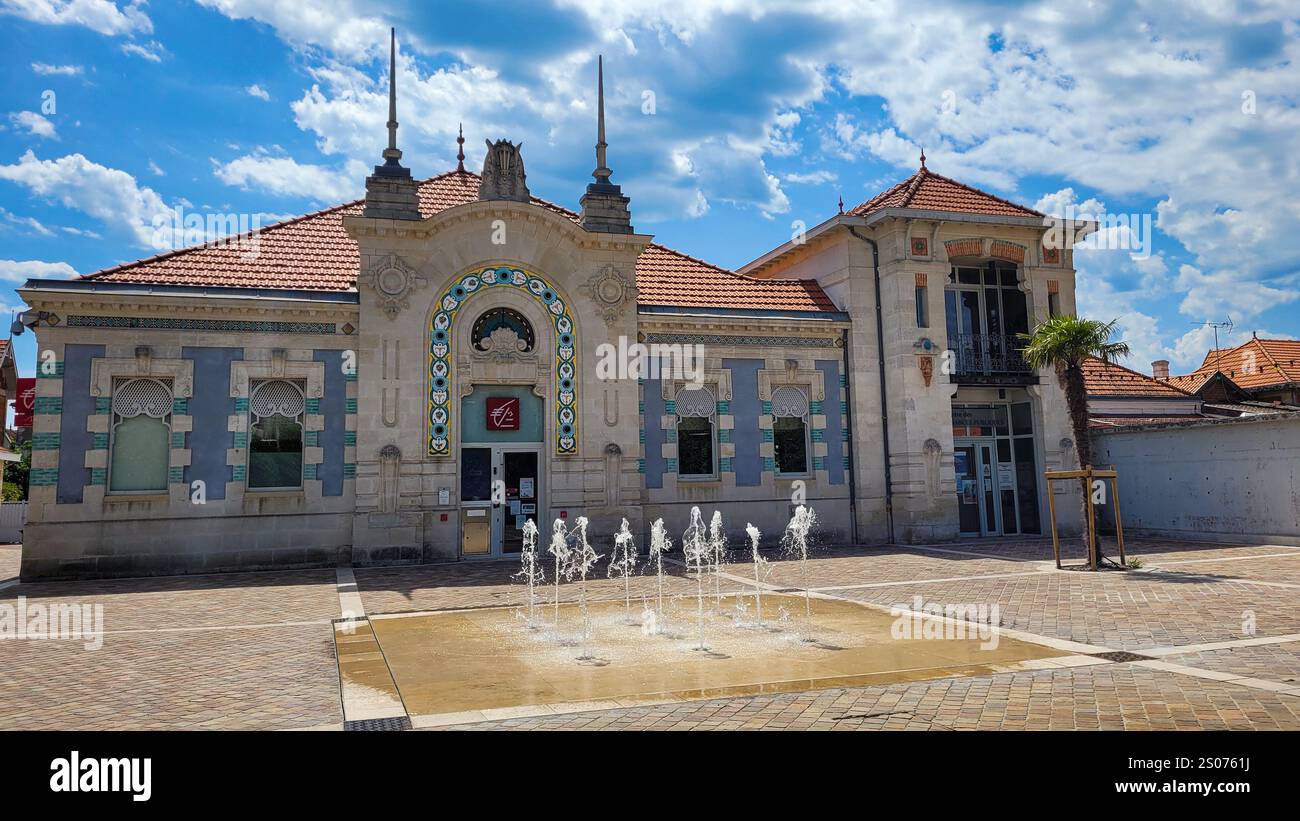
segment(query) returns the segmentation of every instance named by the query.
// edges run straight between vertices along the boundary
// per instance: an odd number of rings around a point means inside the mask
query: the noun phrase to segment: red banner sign
[[[520,430],[520,407],[518,397],[488,397],[486,401],[486,430],[491,431],[509,431]]]
[[[14,403],[15,412],[14,423],[15,428],[29,428],[33,426],[34,401],[36,393],[36,378],[18,378],[17,387]]]

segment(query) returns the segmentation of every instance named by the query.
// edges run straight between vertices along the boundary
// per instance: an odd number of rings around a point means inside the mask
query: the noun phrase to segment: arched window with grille
[[[809,402],[806,395],[801,389],[789,385],[775,388],[772,394],[773,436],[776,474],[809,474],[809,453],[808,430]]]
[[[250,400],[250,424],[247,481],[248,488],[260,490],[301,488],[303,479],[303,416],[305,409],[304,393],[300,386],[285,380],[269,380],[254,385]]]
[[[717,465],[715,439],[716,402],[713,393],[706,387],[693,388],[687,387],[678,391],[676,395],[678,474],[682,478],[711,478],[717,475]]]
[[[115,385],[111,403],[112,419],[108,481],[109,492],[134,493],[167,491],[173,400],[171,388],[162,381],[146,378],[120,380]]]

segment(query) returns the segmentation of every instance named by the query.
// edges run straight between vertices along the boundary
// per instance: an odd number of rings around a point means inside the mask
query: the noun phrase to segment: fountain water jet
[[[711,519],[709,530],[709,543],[712,549],[712,557],[715,600],[715,607],[720,610],[721,606],[720,577],[721,567],[725,560],[727,544],[727,539],[722,527],[722,518],[720,512],[715,510]]]
[[[635,568],[636,562],[636,556],[634,540],[629,528],[629,522],[624,517],[620,528],[614,539],[614,552],[607,573],[607,578],[614,578],[616,573],[622,576],[625,586],[625,609],[630,620],[631,612],[630,578]]]
[[[567,562],[569,553],[567,530],[567,526],[564,520],[556,518],[553,523],[553,532],[548,552],[555,556],[555,566],[554,581],[555,587],[554,610],[554,623],[557,630],[559,626],[560,584],[563,573],[562,569]]]
[[[804,640],[812,641],[812,623],[810,597],[807,578],[808,537],[810,532],[816,523],[816,515],[812,508],[799,504],[782,537],[782,543],[786,553],[800,558],[801,584],[804,590],[805,606],[805,623],[808,634]]]
[[[587,575],[592,566],[601,558],[590,545],[587,538],[588,518],[581,515],[568,539],[573,543],[567,550],[563,567],[565,577],[568,581],[579,580],[579,606],[581,617],[580,650],[580,659],[587,659],[591,657],[588,652],[588,642],[591,632],[591,627],[587,601]]]
[[[536,548],[538,536],[538,528],[532,519],[527,519],[522,529],[521,570],[513,577],[523,579],[527,586],[528,610],[526,625],[530,628],[536,628],[535,608],[536,604],[536,585],[544,583],[544,571],[537,561],[537,555]]]
[[[656,564],[657,584],[657,607],[656,614],[657,622],[661,623],[664,617],[663,608],[663,554],[671,549],[672,545],[671,540],[667,537],[663,519],[659,518],[652,524],[650,548],[650,560]]]
[[[754,588],[756,600],[756,609],[757,625],[761,628],[764,624],[762,606],[762,581],[770,571],[769,562],[761,556],[759,550],[760,532],[758,528],[749,522],[746,527],[746,532],[750,540],[752,558],[754,570]]]
[[[682,538],[684,557],[688,565],[694,563],[697,580],[697,612],[698,650],[706,650],[703,581],[706,563],[711,563],[713,555],[713,547],[708,538],[699,507],[695,506],[691,510],[691,521]]]

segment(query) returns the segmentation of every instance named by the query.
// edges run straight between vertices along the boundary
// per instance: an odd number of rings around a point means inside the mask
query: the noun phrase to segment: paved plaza
[[[18,584],[18,546],[0,546],[0,606],[55,604],[103,605],[102,648],[86,649],[84,640],[0,639],[0,729],[340,729],[383,716],[421,729],[932,729],[1300,729],[1300,548],[1266,545],[1237,546],[1131,539],[1128,552],[1142,561],[1138,571],[1093,573],[1055,569],[1048,539],[962,542],[928,547],[822,548],[802,573],[798,563],[774,560],[766,588],[800,594],[805,586],[823,600],[885,612],[894,604],[998,604],[1001,630],[1010,638],[1044,647],[1042,658],[993,672],[942,672],[924,680],[705,699],[609,700],[568,706],[464,713],[458,720],[412,721],[395,689],[384,698],[385,656],[367,628],[387,617],[518,605],[522,597],[513,561],[348,570],[331,569],[82,582]],[[340,683],[339,649],[351,646],[378,681],[379,699],[351,698]],[[694,595],[695,582],[676,561],[665,567],[667,595]],[[600,570],[588,589],[597,601],[622,601],[623,585]],[[736,563],[721,580],[724,592],[744,592],[749,565]],[[633,596],[655,595],[654,577],[637,577]],[[561,587],[562,600],[574,601],[576,586]],[[378,702],[387,713],[367,712]]]

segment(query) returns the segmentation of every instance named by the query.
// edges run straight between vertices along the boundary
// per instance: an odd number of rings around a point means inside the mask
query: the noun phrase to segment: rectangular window
[[[917,328],[929,328],[927,296],[927,287],[918,285],[915,289],[915,304]]]
[[[112,419],[108,483],[109,493],[158,493],[167,491],[171,432],[170,427],[173,397],[170,386],[157,379],[125,379],[115,384],[111,407]]]
[[[1060,304],[1059,293],[1048,293],[1048,310],[1050,318],[1060,316]]]
[[[292,489],[301,488],[303,479],[303,415],[305,411],[305,401],[302,387],[286,380],[269,380],[253,386],[250,400],[250,419],[248,443],[248,488],[253,490]]]
[[[715,475],[713,419],[701,416],[678,418],[677,435],[677,445],[679,464],[679,476],[696,478],[711,477]]]
[[[776,472],[780,474],[805,474],[809,472],[808,463],[808,447],[806,423],[803,418],[792,416],[774,418],[773,431]]]

